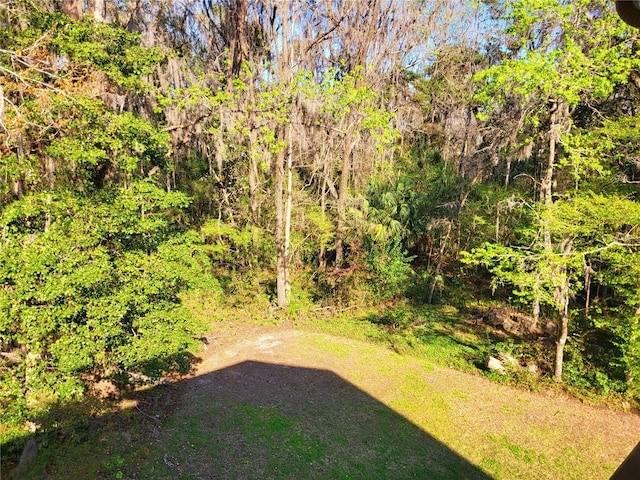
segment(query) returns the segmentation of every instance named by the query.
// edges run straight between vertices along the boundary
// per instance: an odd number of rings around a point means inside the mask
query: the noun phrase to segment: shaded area
[[[150,390],[131,409],[94,421],[90,432],[85,428],[73,438],[60,438],[61,444],[45,445],[25,478],[121,478],[154,479],[172,478],[227,479],[311,478],[316,479],[491,479],[484,472],[394,411],[330,371],[247,361],[211,373]],[[84,456],[87,460],[84,471],[69,472],[66,467]]]
[[[631,480],[638,479],[640,475],[640,443],[638,443],[628,456],[614,473],[611,478],[611,480]]]
[[[248,361],[195,379],[200,391],[193,404],[173,417],[171,426],[180,432],[175,438],[174,448],[186,447],[202,436],[210,439],[205,451],[195,451],[182,465],[183,473],[196,474],[203,478],[384,478],[485,479],[489,478],[461,457],[371,396],[329,371]],[[208,465],[218,474],[207,474],[206,469]]]
[[[443,307],[433,306],[400,305],[395,307],[366,315],[365,320],[379,328],[382,334],[368,337],[371,340],[386,343],[397,353],[405,353],[410,348],[417,348],[427,357],[444,365],[465,369],[477,364],[482,370],[486,351],[492,348],[495,343],[505,339],[495,335],[493,331],[462,317],[458,309],[450,306],[448,313]]]

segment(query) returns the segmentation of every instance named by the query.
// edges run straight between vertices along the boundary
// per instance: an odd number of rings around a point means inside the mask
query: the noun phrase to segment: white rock
[[[489,356],[485,361],[485,367],[489,369],[489,370],[496,371],[500,373],[506,373],[504,365],[496,358],[492,356]]]

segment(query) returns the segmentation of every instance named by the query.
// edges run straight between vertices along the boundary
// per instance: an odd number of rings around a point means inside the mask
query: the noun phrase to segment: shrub
[[[368,269],[372,273],[372,277],[369,282],[376,296],[383,299],[390,299],[404,292],[414,274],[413,270],[410,263],[415,257],[409,256],[407,251],[403,249],[399,241],[387,245],[379,246],[372,246],[365,257]]]
[[[0,252],[0,339],[6,348],[19,352],[20,361],[4,371],[0,398],[12,400],[8,405],[3,401],[3,413],[15,419],[25,413],[25,401],[34,404],[56,400],[67,400],[82,395],[84,379],[106,377],[127,378],[126,372],[137,372],[157,378],[164,372],[188,369],[189,349],[204,328],[181,307],[180,292],[190,288],[220,289],[207,271],[208,259],[202,248],[200,236],[192,232],[180,231],[171,219],[171,212],[188,205],[188,199],[180,193],[168,193],[146,182],[140,182],[129,188],[120,188],[89,199],[69,194],[44,194],[28,196],[8,206],[0,218],[3,246]]]

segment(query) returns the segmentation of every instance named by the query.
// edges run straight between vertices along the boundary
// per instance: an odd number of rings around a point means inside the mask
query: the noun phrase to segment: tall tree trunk
[[[222,179],[224,174],[223,170],[224,166],[224,159],[226,152],[226,146],[224,140],[225,118],[223,110],[222,103],[218,107],[219,115],[219,126],[217,134],[215,140],[215,157],[218,177]],[[209,169],[211,174],[213,174],[213,169],[210,162]]]
[[[324,225],[326,210],[326,179],[322,182],[321,198],[320,202],[321,204],[321,219]],[[324,242],[321,242],[318,261],[319,265],[319,270],[324,271],[326,267],[326,250]]]
[[[45,216],[44,232],[48,232],[50,230],[51,222],[51,208],[52,198],[51,193],[48,193],[46,199],[47,210]]]
[[[321,200],[322,221],[325,221],[327,209],[327,195],[330,195],[336,202],[339,196],[333,184],[332,175],[332,169],[329,163],[329,155],[324,151],[321,158],[322,166],[322,177]],[[324,270],[326,267],[327,258],[326,257],[326,248],[323,242],[321,247],[319,257],[319,266],[320,270]]]
[[[442,269],[442,265],[444,257],[446,246],[450,236],[453,224],[450,220],[447,223],[447,230],[444,238],[441,238],[438,261],[436,266],[428,299],[427,303],[431,304],[433,300],[433,296],[436,288],[438,288],[442,291],[443,286]]]
[[[560,381],[562,376],[564,349],[568,335],[569,311],[569,298],[570,282],[568,276],[568,270],[565,263],[558,268],[558,273],[562,281],[560,285],[556,287],[554,294],[556,303],[559,307],[560,319],[560,323],[558,327],[554,367],[554,379]],[[560,246],[560,254],[563,256],[570,254],[572,249],[572,243],[570,239],[565,239]]]
[[[509,185],[511,172],[511,159],[512,158],[508,157],[506,163],[506,168],[504,186],[506,189]]]
[[[550,115],[549,138],[549,149],[546,167],[541,182],[541,195],[544,205],[548,206],[553,203],[553,191],[554,183],[553,179],[557,146],[560,136],[560,131],[566,123],[569,116],[568,106],[565,100],[561,99],[552,100],[552,105]]]
[[[284,193],[285,160],[284,159],[285,154],[284,150],[276,154],[275,173],[275,203],[276,215],[275,236],[277,263],[277,276],[276,280],[277,300],[278,307],[285,307],[288,303],[288,293],[287,289],[288,271],[288,264],[286,238],[285,232],[286,212]]]
[[[568,324],[569,318],[567,313],[561,314],[561,320],[558,329],[558,337],[556,341],[556,348],[554,364],[554,379],[561,382],[562,378],[564,349],[568,335]]]
[[[45,166],[46,176],[48,184],[49,189],[52,190],[55,185],[55,165],[53,157],[46,155],[44,160],[45,162]]]
[[[591,274],[596,273],[592,268],[590,264],[588,264],[585,258],[585,262],[583,270],[584,274],[584,283],[586,291],[585,306],[585,316],[589,317],[590,311],[591,289]]]
[[[249,134],[249,177],[250,199],[250,207],[253,224],[258,226],[259,222],[259,200],[258,195],[259,191],[258,184],[258,163],[257,140],[257,129],[253,128]],[[276,165],[276,177],[277,173],[278,165]]]
[[[94,0],[93,9],[93,15],[95,20],[99,22],[104,22],[106,19],[106,0]]]
[[[344,260],[344,241],[346,233],[346,207],[350,173],[351,171],[351,159],[353,148],[355,144],[353,138],[353,133],[349,127],[345,139],[339,190],[337,202],[337,215],[336,244],[336,255],[335,264],[336,268],[340,268]]]
[[[558,327],[554,365],[554,379],[561,382],[562,376],[564,349],[568,335],[569,313],[568,309],[569,299],[569,283],[566,277],[566,266],[563,270],[565,277],[562,285],[558,287],[556,292],[557,300],[560,300],[562,308],[560,312],[560,323]]]
[[[541,183],[541,197],[545,206],[550,207],[553,203],[553,179],[555,163],[556,150],[559,137],[559,130],[568,115],[568,109],[565,101],[558,99],[553,101],[550,115],[549,148],[547,164]],[[567,340],[569,316],[568,310],[569,298],[569,280],[567,276],[567,268],[565,264],[554,266],[555,274],[562,279],[562,284],[555,288],[554,297],[559,309],[560,317],[560,323],[558,327],[554,365],[554,378],[560,382],[562,375],[564,348]],[[542,225],[545,250],[550,254],[553,248],[551,232],[546,222]],[[572,247],[570,241],[566,240],[560,245],[560,253],[564,255],[569,253]]]
[[[541,195],[544,205],[548,206],[553,203],[553,179],[555,160],[557,141],[557,134],[555,130],[555,126],[552,122],[551,130],[549,133],[549,149],[547,162],[544,174],[541,183]]]
[[[11,180],[11,191],[14,196],[18,199],[22,198],[23,194],[23,177],[22,175],[18,178]],[[21,161],[24,157],[24,140],[23,136],[20,132],[16,137],[17,156]]]
[[[288,130],[288,146],[286,172],[287,180],[286,196],[285,215],[285,235],[284,254],[286,262],[285,275],[285,293],[287,301],[290,297],[291,289],[290,271],[291,253],[291,228],[292,206],[292,133],[292,128],[291,123],[289,123]]]
[[[84,12],[84,0],[63,0],[62,5],[62,12],[70,17],[72,20],[77,21],[81,19]]]
[[[229,54],[231,62],[231,71],[232,77],[237,77],[240,72],[242,64],[247,58],[249,51],[247,31],[248,0],[231,0],[231,6],[227,13],[228,16],[226,24],[227,30],[226,34],[229,44]]]

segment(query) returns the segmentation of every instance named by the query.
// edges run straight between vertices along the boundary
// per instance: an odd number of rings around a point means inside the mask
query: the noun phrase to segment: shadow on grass
[[[64,434],[35,439],[41,444],[40,452],[24,478],[79,479],[167,479],[171,478],[218,479],[466,479],[490,480],[489,476],[442,443],[363,391],[330,371],[250,361],[246,361],[208,374],[148,390],[126,409],[98,418],[77,418],[76,429],[67,427]]]

